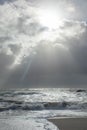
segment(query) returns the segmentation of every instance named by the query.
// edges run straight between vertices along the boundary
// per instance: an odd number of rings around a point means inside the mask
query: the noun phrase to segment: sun
[[[52,10],[47,9],[43,10],[40,10],[38,16],[40,24],[44,26],[49,28],[50,29],[54,29],[58,28],[61,24],[61,21],[62,17],[61,19],[61,14],[55,10]]]

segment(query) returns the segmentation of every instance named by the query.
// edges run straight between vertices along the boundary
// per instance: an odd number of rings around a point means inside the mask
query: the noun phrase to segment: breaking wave
[[[82,109],[87,109],[87,102],[80,103],[76,102],[50,102],[46,103],[48,102],[44,103],[35,103],[37,102],[33,103],[25,103],[16,101],[12,102],[14,101],[7,101],[9,102],[3,101],[3,104],[0,108],[0,112],[10,110],[26,110],[26,111],[30,110],[34,111],[32,110],[38,110],[36,111],[41,110],[55,110],[53,109],[58,110],[71,109],[75,110],[73,109],[79,109],[77,110]]]
[[[12,110],[13,111],[18,110],[27,111],[31,111],[48,110],[78,110],[82,109],[86,110],[87,108],[87,90],[77,89],[79,90],[68,90],[64,89],[64,90],[57,89],[57,92],[56,89],[50,90],[52,89],[43,90],[45,91],[41,90],[37,89],[37,90],[20,91],[2,91],[0,94],[0,112]]]

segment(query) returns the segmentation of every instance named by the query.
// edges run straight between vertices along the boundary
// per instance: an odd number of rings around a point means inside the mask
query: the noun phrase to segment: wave
[[[61,110],[68,109],[72,110],[73,108],[73,110],[76,109],[74,110],[79,109],[87,109],[87,102],[81,102],[83,103],[75,102],[64,102],[66,101],[62,102],[49,102],[41,103],[43,102],[39,103],[36,102],[32,103],[28,103],[27,101],[27,103],[16,101],[10,101],[6,102],[8,101],[3,101],[3,106],[0,107],[0,112],[10,110],[27,110],[25,111],[33,110],[31,111],[36,110],[34,111],[38,110],[36,111],[41,110],[55,110],[53,109],[57,110]]]
[[[30,111],[47,110],[78,110],[82,109],[86,110],[87,108],[87,90],[79,89],[71,90],[73,89],[67,90],[65,89],[61,91],[58,89],[56,90],[55,88],[54,90],[48,89],[48,92],[47,90],[43,91],[39,90],[17,91],[6,91],[0,92],[0,112],[12,110],[12,111],[19,110],[26,111]]]

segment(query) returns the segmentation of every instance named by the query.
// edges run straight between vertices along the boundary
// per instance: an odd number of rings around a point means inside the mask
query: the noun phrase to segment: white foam
[[[21,118],[23,119],[19,118],[15,118],[11,119],[0,119],[0,130],[59,130],[57,127],[50,122],[46,121],[48,120],[42,119],[34,119],[36,120],[32,119],[25,119]]]

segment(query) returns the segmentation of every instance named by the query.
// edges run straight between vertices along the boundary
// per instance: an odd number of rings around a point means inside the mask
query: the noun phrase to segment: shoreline
[[[72,117],[67,118],[69,117],[65,118],[61,117],[63,118],[56,118],[58,117],[54,118],[51,118],[47,120],[49,121],[56,125],[59,129],[60,130],[87,130],[87,117],[74,117],[76,118]]]

